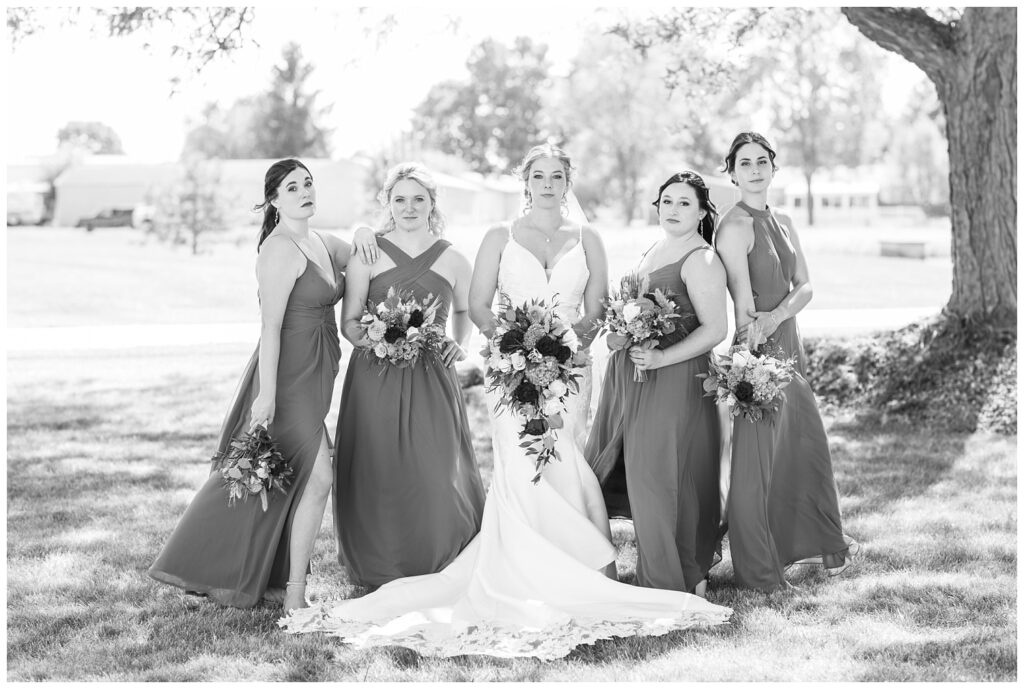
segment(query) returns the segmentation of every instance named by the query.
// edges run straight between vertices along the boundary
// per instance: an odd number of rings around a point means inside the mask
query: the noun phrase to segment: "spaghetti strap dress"
[[[771,422],[753,422],[738,416],[733,421],[731,477],[727,511],[729,542],[736,582],[742,587],[770,591],[785,586],[784,569],[794,563],[819,564],[829,568],[842,566],[854,541],[843,533],[837,487],[834,478],[828,440],[813,393],[805,377],[806,357],[795,318],[790,318],[782,322],[768,341],[768,348],[777,347],[785,357],[794,357],[796,374],[783,391],[784,400]],[[730,212],[749,215],[753,220],[754,246],[748,254],[748,268],[756,311],[771,311],[789,294],[796,267],[796,253],[787,231],[769,209],[758,210],[740,201]]]
[[[340,240],[321,236],[331,260],[330,274],[307,256],[306,266],[289,295],[281,327],[274,418],[267,431],[294,472],[286,493],[272,492],[266,513],[258,499],[238,500],[230,507],[221,475],[215,468],[189,505],[148,573],[158,581],[203,594],[223,604],[246,609],[257,604],[267,588],[284,588],[289,576],[291,524],[326,430],[324,420],[329,409],[340,360],[340,343],[334,308],[344,293],[344,274],[334,266]],[[243,374],[220,431],[217,452],[226,451],[232,439],[249,430],[251,406],[259,392],[259,344]]]
[[[351,584],[375,587],[399,578],[436,572],[448,565],[479,531],[485,494],[476,462],[466,410],[455,368],[444,366],[436,356],[427,352],[412,366],[402,368],[381,364],[368,350],[358,350],[350,359],[343,387],[335,452],[334,511],[339,563],[346,567]],[[441,299],[435,322],[446,323],[453,295],[451,283],[430,268],[451,243],[440,239],[415,258],[410,256],[385,237],[378,237],[379,247],[397,264],[370,280],[368,302],[374,305],[384,300],[390,287],[413,294],[419,301],[431,295]]]
[[[641,586],[692,592],[717,560],[720,512],[719,477],[720,425],[714,401],[704,396],[701,379],[696,376],[709,370],[706,355],[650,371],[646,382],[636,382],[626,349],[615,351],[610,357],[595,422],[586,447],[586,457],[600,480],[610,515],[632,518],[637,542],[637,581]],[[680,274],[681,266],[694,252],[712,248],[704,246],[694,249],[675,262],[657,268],[649,274],[649,290],[662,289],[676,305],[676,312],[682,315],[676,330],[663,338],[656,347],[662,350],[680,341],[700,325]]]

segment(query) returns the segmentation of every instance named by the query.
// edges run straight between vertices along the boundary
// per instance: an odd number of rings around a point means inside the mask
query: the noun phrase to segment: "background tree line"
[[[469,79],[435,85],[416,112],[412,129],[423,145],[457,152],[481,173],[504,172],[531,142],[554,136],[588,166],[579,194],[590,204],[617,200],[624,220],[636,217],[639,171],[686,164],[708,173],[734,130],[745,129],[760,108],[774,115],[767,133],[778,141],[782,158],[800,168],[808,186],[822,167],[897,158],[904,193],[926,204],[950,204],[954,280],[948,312],[956,317],[1016,325],[1016,8],[846,8],[834,10],[695,8],[658,8],[645,20],[617,25],[606,35],[592,35],[584,43],[567,76],[551,76],[544,46],[521,37],[510,48],[485,40],[468,59]],[[316,94],[301,91],[307,73],[296,47],[272,82],[271,93],[221,112],[217,106],[208,107],[189,147],[234,156],[250,144],[231,140],[235,131],[264,147],[247,155],[270,155],[279,140],[287,143],[289,155],[327,155],[323,113],[315,105]],[[184,39],[170,51],[195,69],[246,44],[246,31],[255,11],[251,8],[91,8],[111,37],[173,23]],[[896,125],[882,120],[874,43],[920,67],[929,80]],[[31,8],[8,8],[7,19],[12,42],[43,28],[38,12]],[[945,136],[949,175],[944,181],[934,171],[941,159],[934,127]],[[652,88],[659,68],[665,89]],[[278,134],[271,141],[256,132]]]

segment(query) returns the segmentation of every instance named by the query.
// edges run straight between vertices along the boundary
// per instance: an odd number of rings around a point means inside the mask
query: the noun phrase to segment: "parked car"
[[[108,208],[102,210],[94,216],[80,219],[77,223],[75,227],[85,227],[87,231],[91,231],[97,227],[132,227],[132,209],[120,209]]]

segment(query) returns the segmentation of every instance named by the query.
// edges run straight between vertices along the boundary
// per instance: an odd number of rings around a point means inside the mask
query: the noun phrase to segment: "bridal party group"
[[[810,385],[797,317],[814,295],[808,267],[794,222],[768,205],[768,193],[778,166],[776,151],[762,134],[742,131],[723,151],[723,170],[738,189],[738,201],[729,209],[717,209],[700,174],[683,170],[668,176],[651,199],[662,232],[652,246],[639,246],[628,276],[610,275],[602,234],[573,209],[576,168],[567,152],[549,142],[529,150],[514,172],[522,182],[523,212],[482,232],[473,262],[444,239],[445,219],[431,172],[416,162],[393,166],[380,190],[381,220],[377,228],[360,227],[349,242],[309,228],[320,190],[307,167],[295,157],[276,162],[266,171],[255,267],[260,307],[260,337],[224,419],[213,469],[169,536],[148,572],[152,578],[225,605],[249,609],[263,601],[281,605],[285,632],[333,634],[356,646],[401,645],[436,657],[477,654],[555,659],[597,639],[645,635],[728,623],[733,610],[714,603],[719,585],[770,592],[789,590],[786,574],[793,565],[817,566],[834,575],[846,569],[858,544],[844,532],[826,431]],[[762,415],[741,414],[709,393],[718,372],[712,351],[728,337],[727,293],[734,307],[736,361],[768,352],[788,366],[785,384]],[[491,344],[485,399],[495,465],[485,492],[456,367],[476,327]],[[328,500],[332,507],[337,556],[347,583],[365,587],[366,594],[330,606],[310,603],[305,596],[311,557]],[[650,338],[636,326],[610,333],[610,303],[624,285],[671,317],[672,325]],[[636,541],[635,584],[620,582],[609,518],[631,519]],[[351,344],[335,429],[326,425],[341,360],[341,335]],[[595,376],[587,352],[599,336],[610,349],[603,375]],[[735,399],[751,399],[763,381],[736,387]],[[727,552],[732,569],[708,581]],[[723,446],[732,452],[721,477]],[[523,330],[508,321],[520,313]]]

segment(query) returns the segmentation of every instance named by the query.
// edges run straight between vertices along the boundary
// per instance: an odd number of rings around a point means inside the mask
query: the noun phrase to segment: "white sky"
[[[470,48],[489,35],[507,44],[519,34],[547,44],[555,73],[563,70],[578,48],[583,26],[590,21],[605,25],[625,10],[589,8],[564,0],[545,3],[505,2],[439,6],[461,21],[457,32],[450,31],[438,5],[423,7],[386,5],[400,20],[392,35],[380,45],[363,31],[371,22],[357,23],[354,7],[258,5],[251,35],[262,47],[242,50],[227,60],[218,60],[196,78],[171,65],[163,36],[151,36],[152,50],[143,49],[143,35],[114,40],[90,33],[83,27],[56,29],[26,39],[15,49],[7,46],[7,160],[53,153],[58,129],[71,120],[97,120],[108,124],[119,134],[127,155],[144,160],[177,160],[190,122],[198,120],[202,106],[213,100],[226,107],[240,97],[263,91],[269,83],[271,66],[280,61],[282,45],[294,39],[315,67],[309,84],[322,91],[318,104],[335,103],[327,124],[334,127],[334,155],[347,156],[359,149],[372,150],[408,126],[409,114],[436,81],[463,77]],[[905,85],[919,76],[917,69],[894,57],[887,75],[885,99],[887,107],[900,109],[908,90]],[[186,77],[177,95],[170,97],[169,78],[176,73]],[[633,5],[633,12],[645,12],[653,5]],[[376,4],[369,17],[383,16]]]

